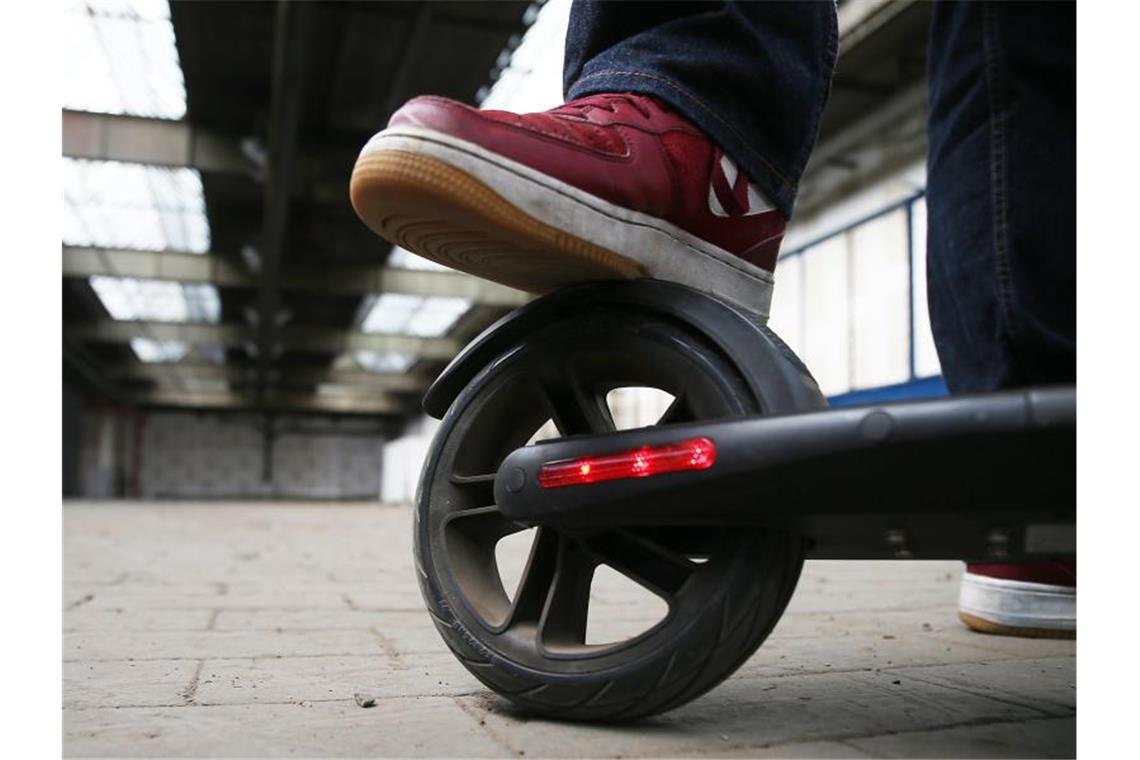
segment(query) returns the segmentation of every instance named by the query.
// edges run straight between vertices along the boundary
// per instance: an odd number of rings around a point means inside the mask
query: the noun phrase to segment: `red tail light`
[[[583,457],[544,464],[538,472],[538,482],[544,489],[630,478],[646,477],[673,472],[703,470],[713,466],[716,456],[716,450],[713,441],[706,437],[699,437],[678,442],[655,446],[648,446],[623,452]]]

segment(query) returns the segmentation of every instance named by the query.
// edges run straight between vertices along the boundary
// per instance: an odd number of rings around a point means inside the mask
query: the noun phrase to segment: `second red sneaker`
[[[771,297],[772,273],[786,221],[729,157],[687,120],[654,98],[625,94],[604,94],[582,98],[546,112],[520,115],[501,111],[482,111],[439,97],[418,97],[405,104],[362,150],[353,172],[350,195],[356,212],[373,230],[395,244],[443,264],[501,283],[540,294],[569,283],[600,279],[650,277],[680,282],[728,298],[766,315]]]
[[[962,579],[959,601],[959,618],[971,629],[984,633],[1039,638],[1074,638],[1076,634],[1076,561],[1043,561],[1026,563],[969,563]]]

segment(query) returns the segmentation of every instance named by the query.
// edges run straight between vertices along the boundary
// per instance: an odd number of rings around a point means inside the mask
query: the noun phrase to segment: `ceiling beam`
[[[839,41],[838,56],[842,57],[907,10],[918,0],[860,0],[856,2],[848,2],[839,7],[837,12],[839,32]]]
[[[268,126],[268,148],[264,194],[264,220],[258,288],[258,317],[256,326],[257,368],[256,394],[259,401],[266,395],[270,382],[269,373],[280,339],[280,273],[288,231],[291,200],[308,79],[307,72],[315,34],[317,6],[312,3],[295,3],[279,0],[276,6]]]
[[[266,393],[259,406],[252,395],[234,391],[205,391],[154,389],[130,395],[131,402],[140,406],[169,407],[220,410],[239,410],[259,408],[275,411],[367,415],[401,415],[409,412],[409,405],[398,400],[375,394],[362,395],[316,394],[288,392],[274,389]]]
[[[412,74],[419,63],[423,48],[427,41],[433,12],[430,3],[420,3],[410,30],[403,40],[397,69],[390,81],[387,98],[383,103],[383,111],[377,120],[378,125],[386,123],[394,111],[407,100],[407,92]]]
[[[526,292],[457,272],[404,269],[385,267],[351,269],[299,270],[289,272],[289,288],[304,288],[306,283],[318,282],[330,292],[384,293],[388,292],[464,298],[483,305],[507,307],[519,307],[533,298]]]
[[[108,160],[176,167],[187,167],[209,172],[250,174],[250,166],[242,154],[239,139],[201,130],[186,122],[151,118],[90,113],[80,111],[62,110],[62,129],[63,155],[67,157],[98,160]]]
[[[191,283],[211,283],[225,287],[254,287],[255,281],[243,268],[232,261],[219,256],[177,252],[153,251],[91,247],[66,246],[62,246],[62,272],[64,277],[83,278],[95,275],[162,280]]]
[[[63,155],[68,157],[119,161],[178,167],[184,166],[210,172],[248,174],[255,173],[255,167],[243,154],[239,137],[201,129],[187,122],[153,118],[94,113],[63,109],[62,114]],[[839,10],[840,57],[844,56],[893,21],[915,4],[913,0],[863,0],[842,5]],[[405,46],[412,50],[433,16],[426,6],[418,10]],[[346,196],[341,182],[329,187],[328,200],[342,205]],[[388,112],[400,101],[394,89],[391,98],[382,102]],[[352,163],[339,156],[335,162],[350,167]],[[403,69],[411,65],[411,56],[405,56]],[[319,186],[315,192],[318,197],[323,197]],[[503,29],[514,27],[507,23]]]
[[[241,347],[254,340],[256,334],[253,327],[237,324],[207,324],[101,320],[87,323],[64,324],[65,335],[84,342],[125,343],[137,337],[184,342],[193,345],[217,345]],[[334,328],[288,325],[282,329],[282,341],[287,348],[319,352],[340,353],[358,350],[389,351],[414,355],[422,359],[437,360],[449,360],[460,350],[460,342],[452,338],[430,338],[345,331]]]
[[[820,143],[813,152],[804,170],[796,209],[797,217],[801,221],[824,209],[852,190],[866,185],[871,179],[882,175],[884,166],[897,167],[921,159],[926,153],[926,132],[927,93],[925,83],[917,82],[900,91],[884,104]]]
[[[915,0],[859,0],[840,4],[838,9],[839,47],[832,97],[820,123],[819,141],[811,155],[801,178],[794,223],[798,227],[855,191],[887,175],[889,171],[921,159],[925,152],[926,90],[922,67],[917,65],[924,58],[930,11],[929,5]]]
[[[389,292],[433,296],[462,297],[483,305],[517,307],[531,299],[525,292],[456,272],[401,269],[378,266],[342,266],[325,268],[288,266],[280,271],[280,286],[285,290],[326,294],[358,295]],[[165,280],[193,283],[211,283],[222,287],[257,288],[257,280],[242,267],[228,259],[213,254],[193,254],[169,251],[151,251],[63,246],[63,276],[80,278],[97,275]]]
[[[278,367],[274,371],[280,373],[282,385],[311,385],[326,384],[339,387],[350,387],[369,392],[420,393],[430,385],[430,379],[409,373],[373,373],[360,370],[331,370],[323,368],[292,368]],[[242,385],[251,383],[254,377],[254,367],[228,364],[222,365],[191,362],[159,363],[146,363],[136,362],[112,367],[107,374],[117,379],[168,383],[172,380],[214,381]]]
[[[214,132],[198,127],[189,122],[143,117],[62,110],[62,155],[69,158],[114,161],[175,168],[188,167],[207,173],[246,176],[260,183],[264,178],[264,160],[258,156],[264,149],[254,137],[248,137],[254,147],[248,156],[243,149],[244,137]],[[347,180],[358,151],[357,147],[338,144],[306,148],[300,173],[292,189],[296,194],[302,187],[312,202],[329,210],[348,209]]]
[[[925,121],[927,102],[927,91],[925,82],[917,82],[901,89],[888,100],[862,118],[849,124],[833,136],[821,142],[813,151],[804,171],[804,180],[810,179],[813,173],[837,158],[868,143],[880,143],[886,141],[894,128],[907,119]]]

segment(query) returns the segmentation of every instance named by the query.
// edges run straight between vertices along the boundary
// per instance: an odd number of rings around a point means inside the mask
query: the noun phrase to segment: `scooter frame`
[[[888,558],[1025,560],[1072,555],[1075,551],[1075,391],[1069,387],[792,414],[665,426],[545,442],[513,451],[499,468],[495,483],[496,502],[503,514],[518,521],[574,528],[602,528],[644,524],[756,525],[790,530],[811,539],[810,557],[855,559]],[[714,461],[704,469],[544,488],[537,475],[545,466],[598,459],[615,452],[638,453],[698,438],[712,443]]]
[[[585,530],[639,524],[759,525],[798,532],[810,541],[809,557],[855,559],[953,559],[1014,561],[1075,556],[1076,491],[1075,458],[1076,395],[1073,387],[1048,388],[829,410],[808,370],[756,316],[709,295],[670,283],[642,281],[591,284],[569,288],[512,312],[479,336],[449,365],[425,395],[424,410],[439,417],[477,371],[532,329],[562,317],[619,302],[676,318],[705,333],[746,367],[745,375],[764,408],[799,412],[627,430],[600,435],[574,436],[517,449],[504,460],[495,478],[494,497],[503,514],[519,522]],[[706,469],[545,488],[537,476],[543,465],[674,443],[701,436],[715,445],[715,461]]]

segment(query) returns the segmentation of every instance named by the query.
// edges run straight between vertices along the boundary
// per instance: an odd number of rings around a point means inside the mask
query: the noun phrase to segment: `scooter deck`
[[[495,501],[504,515],[520,522],[584,530],[636,525],[727,525],[760,526],[797,531],[812,540],[811,556],[819,558],[1032,559],[1075,555],[1076,453],[1076,389],[1065,387],[818,411],[790,415],[689,423],[561,439],[517,449],[500,465],[495,482]],[[694,439],[708,439],[714,448],[712,463],[697,469],[649,474],[632,471],[626,477],[543,487],[538,472],[551,463],[590,463],[607,454],[643,452]]]

